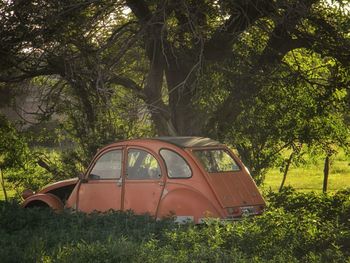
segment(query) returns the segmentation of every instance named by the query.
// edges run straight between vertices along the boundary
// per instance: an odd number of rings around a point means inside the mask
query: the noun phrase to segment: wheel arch
[[[212,201],[211,201],[204,195],[201,192],[184,187],[167,192],[166,189],[159,204],[157,215],[158,218],[173,216],[180,221],[182,221],[181,217],[182,218],[192,220],[196,223],[200,223],[201,220],[206,217],[211,217],[222,218],[223,216]]]
[[[49,193],[44,194],[38,193],[40,194],[36,194],[29,197],[23,202],[22,207],[26,208],[33,207],[45,207],[45,205],[57,212],[63,211],[64,207],[63,203],[62,202],[58,197],[54,195]]]

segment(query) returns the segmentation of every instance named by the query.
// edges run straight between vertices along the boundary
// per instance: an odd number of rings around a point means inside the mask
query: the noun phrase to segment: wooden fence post
[[[330,163],[330,156],[328,153],[325,159],[324,166],[324,172],[323,189],[323,193],[326,193],[327,192],[328,182],[329,173]]]

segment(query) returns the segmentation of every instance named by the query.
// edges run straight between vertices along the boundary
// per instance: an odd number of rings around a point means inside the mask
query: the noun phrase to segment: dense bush
[[[78,172],[74,173],[76,169],[71,166],[71,163],[64,158],[68,158],[65,153],[59,151],[44,149],[46,148],[34,148],[36,149],[31,149],[26,153],[26,157],[21,167],[9,168],[5,170],[6,174],[6,185],[7,189],[16,193],[12,198],[20,198],[21,194],[24,189],[32,189],[33,191],[37,191],[41,189],[47,184],[70,178],[77,177],[79,173]]]
[[[334,194],[321,194],[313,192],[306,193],[298,192],[294,189],[290,187],[286,187],[280,192],[270,192],[266,195],[270,208],[283,208],[287,212],[294,214],[298,214],[307,212],[315,215],[324,220],[340,220],[341,223],[349,224],[350,212],[350,189],[341,190]]]
[[[137,216],[130,212],[110,212],[103,214],[86,214],[65,212],[61,214],[54,214],[47,210],[29,209],[22,209],[16,204],[0,203],[0,250],[1,262],[345,262],[350,261],[350,201],[350,191],[343,191],[332,196],[298,193],[290,188],[281,193],[271,193],[267,196],[269,207],[262,216],[247,218],[238,222],[222,222],[210,219],[205,225],[196,226],[191,224],[177,225],[170,220],[156,221],[148,215]]]
[[[71,213],[68,211],[60,214],[56,214],[47,209],[22,209],[16,204],[12,204],[0,203],[0,250],[1,262],[51,262],[51,260],[62,262],[115,262],[116,257],[135,258],[135,252],[142,243],[153,238],[161,241],[163,232],[175,226],[171,220],[164,220],[160,222],[156,222],[152,217],[146,215],[142,216],[137,216],[130,212],[111,212],[100,214],[99,213],[87,215],[80,213]]]

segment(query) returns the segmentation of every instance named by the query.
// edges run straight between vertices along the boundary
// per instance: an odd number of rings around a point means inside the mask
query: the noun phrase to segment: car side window
[[[134,179],[138,180],[147,179],[159,179],[161,176],[161,172],[159,164],[155,157],[151,154],[146,151],[139,149],[128,149],[128,154],[127,178],[128,179]]]
[[[188,164],[187,163],[180,155],[173,151],[165,149],[160,150],[160,154],[163,158],[165,162],[167,169],[169,179],[170,178],[188,178],[192,176],[192,172]]]
[[[121,177],[122,157],[122,150],[113,150],[105,153],[98,159],[94,166],[89,175],[89,179],[95,180],[98,179],[118,179]]]

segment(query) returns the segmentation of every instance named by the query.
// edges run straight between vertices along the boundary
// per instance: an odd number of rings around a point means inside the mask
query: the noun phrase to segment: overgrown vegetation
[[[8,169],[22,170],[24,166],[25,161],[29,152],[29,150],[24,140],[17,132],[15,128],[4,116],[0,115],[0,185],[2,190],[4,194],[5,199],[7,202],[7,196],[5,179],[5,175]]]
[[[206,136],[230,144],[236,148],[258,184],[262,183],[269,168],[283,162],[281,152],[286,149],[295,152],[291,159],[298,158],[300,145],[313,146],[325,155],[325,164],[338,148],[347,148],[349,144],[349,52],[350,48],[349,29],[349,0],[278,0],[192,1],[188,0],[170,1],[149,1],[139,0],[115,1],[107,0],[95,1],[77,0],[67,3],[48,0],[27,2],[5,1],[0,4],[0,42],[2,58],[0,62],[0,104],[15,106],[17,112],[26,112],[22,118],[37,124],[54,120],[58,131],[57,136],[73,142],[75,147],[66,157],[74,163],[68,171],[77,172],[76,166],[85,167],[96,149],[109,142],[124,138],[160,135]],[[26,111],[19,98],[24,92],[37,103]]]
[[[54,214],[47,210],[29,209],[21,209],[15,204],[0,203],[0,248],[1,262],[194,262],[348,262],[350,258],[350,190],[339,192],[334,195],[325,195],[296,193],[292,188],[279,193],[269,193],[266,198],[270,206],[262,216],[244,219],[238,222],[223,222],[208,220],[206,224],[197,226],[191,224],[177,225],[170,220],[156,221],[148,215],[135,215],[130,212],[109,212],[105,214],[86,214],[65,212],[61,214]]]
[[[27,132],[19,132],[13,124],[0,114],[0,176],[1,196],[5,197],[0,199],[1,200],[5,198],[6,202],[8,198],[7,191],[15,192],[18,197],[24,188],[30,188],[36,191],[38,190],[48,183],[69,177],[69,176],[73,177],[77,176],[76,169],[74,159],[69,161],[65,161],[67,158],[66,154],[57,152],[51,149],[38,148],[34,147],[29,147],[30,140]]]
[[[37,190],[50,181],[76,176],[84,170],[98,148],[110,142],[125,138],[161,136],[204,136],[219,140],[235,148],[252,173],[257,184],[263,184],[271,167],[280,167],[284,177],[280,194],[268,193],[269,208],[264,215],[234,223],[208,222],[205,226],[177,225],[169,221],[155,222],[150,216],[136,216],[131,213],[115,213],[85,215],[78,213],[53,214],[48,211],[20,209],[15,203],[0,203],[0,262],[7,262],[250,262],[350,262],[349,191],[343,191],[333,195],[303,194],[282,186],[289,178],[289,169],[304,162],[305,148],[314,152],[310,159],[322,155],[322,164],[316,168],[324,174],[323,192],[327,191],[330,167],[337,152],[349,153],[350,79],[349,0],[313,0],[159,1],[131,0],[72,1],[34,0],[30,1],[1,1],[0,6],[0,108],[14,108],[21,121],[12,123],[0,114],[0,182],[4,195],[28,187]],[[61,148],[59,154],[35,148],[42,145]],[[33,105],[28,106],[23,94]],[[300,173],[304,179],[308,174]]]

